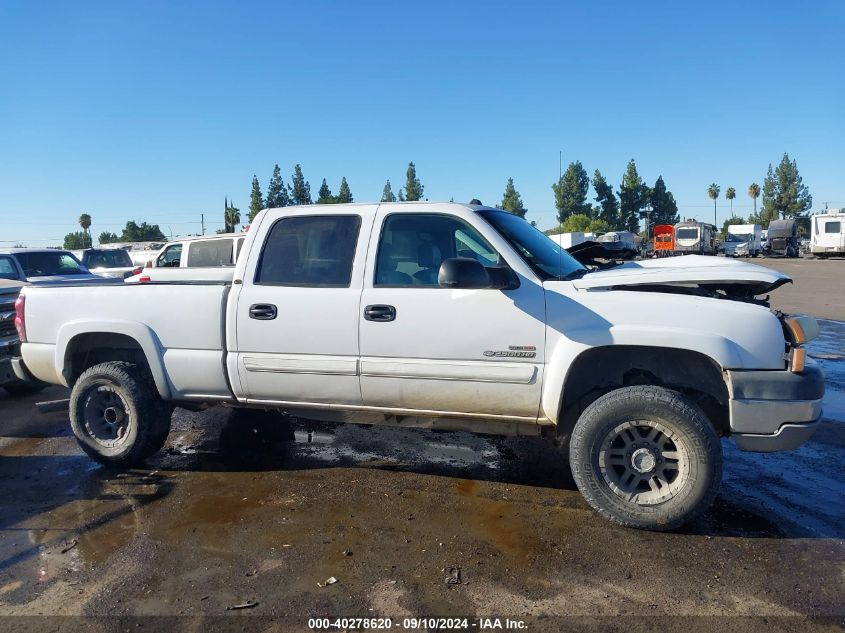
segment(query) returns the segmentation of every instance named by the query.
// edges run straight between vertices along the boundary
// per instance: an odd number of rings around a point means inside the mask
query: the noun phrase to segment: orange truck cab
[[[674,225],[656,225],[654,228],[654,253],[655,257],[662,257],[671,256],[674,251]]]

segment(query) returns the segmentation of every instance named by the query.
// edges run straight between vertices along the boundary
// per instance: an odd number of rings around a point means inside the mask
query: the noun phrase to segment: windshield
[[[104,249],[102,250],[91,250],[86,252],[83,258],[83,262],[89,269],[104,268],[109,268],[132,267],[132,263],[131,259],[126,251],[121,249]]]
[[[729,233],[726,238],[726,242],[732,242],[737,243],[742,242],[746,242],[750,236],[746,235],[734,234]]]
[[[547,236],[520,217],[504,211],[479,211],[478,213],[486,220],[504,237],[543,280],[571,278],[582,275],[588,271],[564,249]]]
[[[14,254],[27,277],[89,274],[70,253],[61,251],[46,251],[44,252],[26,252]]]
[[[699,228],[681,228],[676,231],[676,239],[681,240],[694,240],[698,239],[699,235]]]

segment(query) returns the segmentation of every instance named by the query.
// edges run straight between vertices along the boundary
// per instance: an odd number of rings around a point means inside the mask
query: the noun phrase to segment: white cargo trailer
[[[812,216],[811,221],[811,242],[810,249],[813,254],[821,258],[845,255],[845,230],[845,209],[834,209]]]

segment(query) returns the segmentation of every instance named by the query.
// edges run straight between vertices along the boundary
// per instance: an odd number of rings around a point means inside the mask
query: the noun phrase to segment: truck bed
[[[223,364],[225,353],[225,301],[230,287],[230,283],[209,281],[165,283],[73,286],[28,287],[25,292],[27,344],[23,360],[35,376],[49,382],[66,384],[61,375],[67,365],[65,357],[73,348],[74,336],[91,336],[92,326],[104,335],[127,336],[139,342],[148,357],[155,355],[168,382],[172,399],[204,396],[215,399],[232,398]],[[155,372],[155,360],[150,360],[151,369]]]

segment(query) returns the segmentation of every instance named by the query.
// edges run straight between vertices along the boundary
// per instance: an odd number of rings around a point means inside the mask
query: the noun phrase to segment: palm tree
[[[757,218],[757,210],[756,201],[759,196],[761,191],[760,187],[757,183],[753,183],[747,188],[748,195],[752,198],[754,205],[754,217]]]
[[[716,209],[716,202],[720,193],[720,187],[716,183],[712,183],[707,190],[708,195],[714,202],[714,226],[717,226]]]
[[[91,217],[88,213],[84,213],[80,215],[78,222],[81,227],[86,235],[87,241],[89,248],[91,245],[91,239],[89,233],[89,229],[91,225]]]
[[[734,187],[729,187],[726,191],[725,197],[730,201],[730,207],[731,217],[733,217],[732,205],[733,201],[736,197],[736,191]]]

